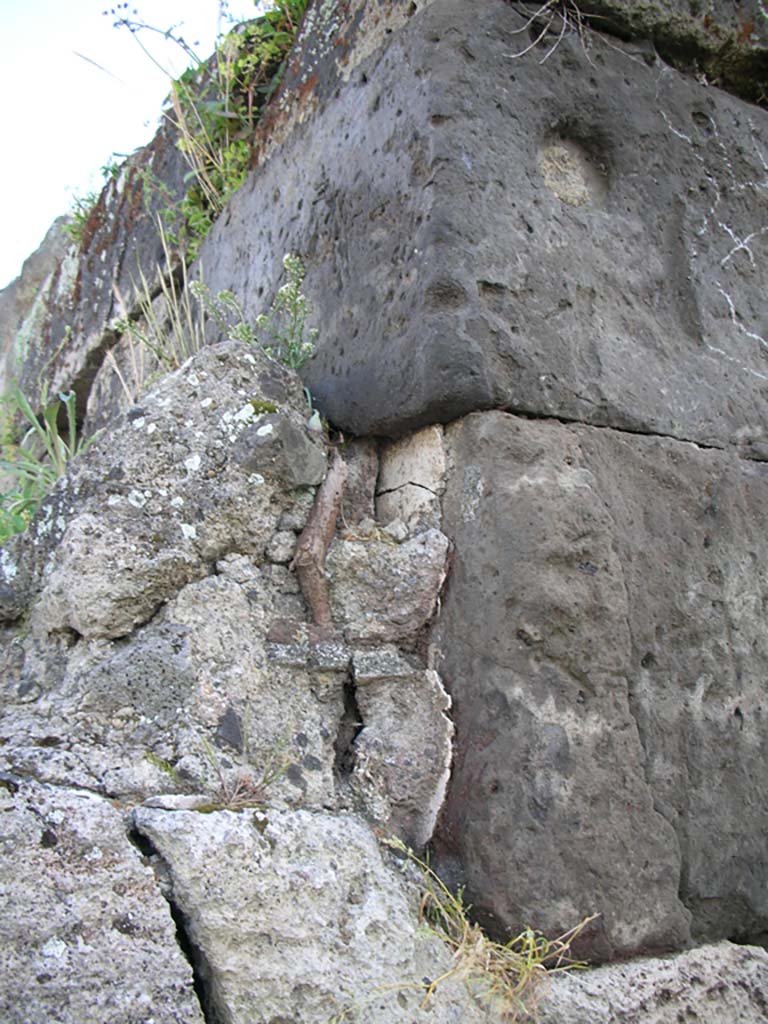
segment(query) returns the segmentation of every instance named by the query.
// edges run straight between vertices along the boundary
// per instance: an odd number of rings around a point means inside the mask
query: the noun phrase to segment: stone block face
[[[183,154],[176,148],[176,136],[166,122],[149,145],[133,154],[124,164],[118,177],[107,182],[83,229],[80,246],[72,245],[53,267],[40,302],[33,306],[18,329],[16,362],[20,385],[34,403],[45,384],[51,394],[74,389],[78,397],[78,413],[84,417],[91,385],[108,352],[117,340],[109,325],[112,320],[135,308],[143,274],[152,287],[160,273],[171,272],[156,218],[184,194],[183,178],[188,168]],[[92,401],[90,415],[99,427],[122,407],[122,396],[106,387],[102,392],[103,406],[99,410]]]
[[[765,538],[758,527],[768,494],[768,473],[762,464],[672,441],[488,413],[469,416],[446,430],[450,471],[444,502],[444,528],[455,544],[454,564],[436,637],[442,675],[453,697],[458,749],[438,841],[442,867],[469,881],[469,897],[500,930],[530,925],[561,931],[592,911],[602,913],[602,925],[589,939],[590,953],[600,958],[637,951],[680,947],[691,929],[698,939],[755,937],[766,929],[766,812],[755,803],[768,752],[763,728],[765,663],[768,653],[761,611],[768,586]]]
[[[19,276],[0,291],[0,394],[4,394],[18,373],[20,363],[26,354],[23,343],[19,338],[20,329],[29,318],[39,296],[48,294],[48,283],[72,243],[66,230],[66,218],[60,217],[52,224],[38,249],[25,260]]]
[[[440,496],[443,490],[446,469],[442,427],[431,426],[385,447],[382,452],[376,503],[378,517],[386,524],[397,518],[414,527],[422,523],[428,526],[439,526],[441,521]]]
[[[350,540],[340,539],[329,550],[327,561],[331,604],[335,621],[344,623],[344,635],[348,641],[389,642],[408,637],[413,639],[434,614],[441,587],[445,578],[449,542],[438,529],[429,529],[397,545],[390,537],[373,535],[370,539]]]
[[[722,942],[683,953],[670,958],[642,959],[626,964],[607,965],[586,974],[578,973],[554,977],[547,993],[540,1005],[541,1024],[623,1024],[677,1024],[684,1020],[698,1020],[720,1024],[762,1024],[766,1018],[766,994],[768,990],[768,955],[764,949]]]
[[[236,814],[225,810],[208,815],[143,807],[135,811],[136,826],[168,868],[174,900],[188,921],[188,933],[202,960],[211,1018],[246,1024],[258,1020],[291,1020],[301,1024],[323,1024],[342,1015],[389,1024],[400,1024],[405,1018],[417,1024],[478,1024],[488,1018],[457,978],[439,986],[434,1000],[424,1006],[421,979],[437,977],[451,968],[448,948],[416,927],[414,896],[398,872],[385,863],[371,830],[354,816],[269,810],[262,814]]]
[[[745,99],[765,105],[768,44],[768,20],[762,0],[706,0],[693,4],[686,0],[588,0],[578,5],[586,23],[616,35],[622,40],[638,40],[648,56],[650,43],[663,58],[676,66],[697,73],[700,79],[728,89]]]
[[[765,293],[766,112],[679,74],[654,58],[650,64],[591,33],[587,52],[576,34],[567,35],[544,64],[542,48],[516,59],[524,16],[502,0],[471,8],[461,0],[444,0],[414,15],[384,50],[358,63],[319,117],[309,118],[250,179],[202,249],[213,288],[232,287],[251,317],[279,283],[281,254],[299,250],[308,265],[306,288],[322,329],[319,353],[304,374],[323,413],[347,431],[392,435],[481,408],[496,407],[668,435],[714,445],[737,442],[746,454],[765,455],[766,313],[759,297]]]
[[[128,839],[125,813],[94,793],[37,784],[31,780],[5,777],[0,791],[3,827],[3,848],[0,887],[3,910],[0,928],[4,984],[0,985],[0,1014],[5,1024],[82,1024],[86,1021],[120,1024],[152,1020],[159,1024],[204,1024],[193,986],[192,970],[176,943],[174,922],[151,869]]]

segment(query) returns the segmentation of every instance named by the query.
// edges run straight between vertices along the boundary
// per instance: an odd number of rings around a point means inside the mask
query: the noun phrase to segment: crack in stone
[[[735,445],[725,442],[721,444],[712,444],[682,436],[668,434],[648,429],[634,428],[565,417],[554,413],[523,410],[508,406],[501,406],[498,410],[523,419],[536,420],[549,420],[567,426],[583,426],[600,430],[610,430],[623,434],[668,440],[682,444],[689,444],[701,450],[727,452],[747,461],[760,462],[768,462],[768,456],[743,452]]]
[[[424,490],[435,497],[439,497],[438,493],[425,485],[411,480],[409,480],[398,486],[376,492],[376,498],[378,498],[389,494],[396,493],[408,486],[416,487]]]
[[[204,951],[195,942],[188,917],[173,898],[173,879],[171,870],[169,865],[148,837],[135,824],[128,832],[129,841],[153,869],[159,890],[169,905],[169,911],[175,926],[177,943],[181,952],[191,967],[193,978],[193,987],[199,1003],[204,1021],[208,1024],[226,1024],[229,1018],[220,1005],[212,984],[212,970]]]
[[[334,765],[335,774],[339,780],[346,780],[353,774],[356,761],[355,741],[365,727],[365,723],[357,701],[356,692],[356,686],[353,675],[350,673],[345,680],[343,686],[343,700],[344,708],[338,724],[337,733],[334,743],[334,750],[335,754]]]

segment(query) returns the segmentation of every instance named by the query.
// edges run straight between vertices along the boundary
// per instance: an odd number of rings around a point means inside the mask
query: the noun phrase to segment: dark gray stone
[[[352,433],[393,434],[480,408],[497,407],[668,435],[714,445],[737,443],[746,454],[765,458],[768,331],[765,303],[766,125],[766,112],[675,72],[653,56],[650,63],[593,33],[586,52],[577,34],[568,34],[544,63],[542,48],[517,59],[523,14],[502,0],[470,7],[461,0],[444,0],[415,15],[384,49],[346,68],[347,79],[316,117],[309,116],[237,194],[202,250],[212,289],[232,287],[250,317],[261,311],[280,280],[282,253],[299,250],[308,265],[306,288],[321,330],[318,353],[303,372],[317,404],[333,422]]]
[[[299,414],[290,418],[285,413],[266,413],[258,416],[256,420],[242,431],[233,450],[233,457],[247,473],[262,473],[290,488],[314,486],[323,481],[326,469],[326,457],[321,447],[310,439]]]
[[[747,100],[765,105],[768,100],[768,20],[764,0],[621,0],[581,0],[571,8],[571,15],[577,9],[584,17],[582,23],[616,35],[622,40],[633,39],[641,42],[643,59],[650,59],[654,49],[677,67],[694,72],[704,80],[725,88]],[[555,18],[551,30],[560,30],[559,19]]]
[[[768,596],[768,551],[761,523],[768,498],[768,467],[689,444],[487,413],[471,415],[446,430],[450,475],[444,499],[444,528],[455,543],[454,563],[436,639],[440,670],[453,697],[458,749],[438,842],[438,863],[450,876],[467,880],[469,900],[499,932],[528,925],[559,933],[594,911],[603,916],[582,947],[596,959],[679,946],[687,939],[689,911],[695,938],[756,938],[768,925],[766,811],[758,796],[766,786],[765,681],[768,659],[764,606]]]

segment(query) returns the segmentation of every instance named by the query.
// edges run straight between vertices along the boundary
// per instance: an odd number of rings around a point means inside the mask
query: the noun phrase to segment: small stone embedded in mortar
[[[546,186],[564,203],[573,206],[600,205],[605,198],[607,190],[606,167],[602,162],[598,163],[590,156],[582,144],[572,139],[557,137],[544,141],[538,151],[538,165]]]

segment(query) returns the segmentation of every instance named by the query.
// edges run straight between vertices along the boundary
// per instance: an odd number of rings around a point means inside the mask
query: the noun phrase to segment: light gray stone
[[[439,528],[441,520],[440,496],[444,490],[446,469],[442,427],[431,426],[386,446],[381,455],[381,467],[377,488],[376,506],[378,517],[386,523],[399,519],[412,528],[422,525]]]
[[[412,677],[415,671],[414,665],[409,661],[405,659],[398,649],[391,645],[386,647],[369,650],[356,650],[352,657],[353,672],[355,684],[359,687],[373,682],[386,681],[406,680]]]
[[[351,782],[369,817],[387,832],[400,836],[415,849],[423,848],[432,836],[437,816],[442,806],[451,768],[454,728],[449,715],[451,700],[434,670],[414,671],[404,678],[397,664],[393,677],[370,678],[356,687],[355,696],[363,725],[352,745],[354,760]]]
[[[423,532],[400,545],[375,537],[370,540],[336,540],[330,547],[326,562],[334,621],[343,624],[344,634],[348,641],[361,640],[388,642],[413,637],[433,615],[445,575],[449,541],[439,530],[431,529]]]
[[[764,949],[723,943],[702,947],[669,958],[641,959],[630,963],[605,966],[589,972],[573,972],[552,979],[539,1010],[541,1024],[675,1024],[681,1021],[700,1021],[712,1024],[763,1024],[768,1014],[768,955]]]
[[[223,811],[205,815],[143,807],[134,811],[136,827],[167,865],[173,900],[185,916],[188,934],[200,960],[212,1009],[231,1024],[251,1024],[255,1020],[290,1020],[300,1024],[323,1024],[344,1011],[379,1024],[402,1024],[403,1020],[441,1024],[473,1024],[488,1019],[455,978],[440,986],[431,1006],[421,1009],[423,977],[434,978],[450,967],[449,948],[418,930],[415,895],[400,873],[385,864],[371,831],[355,817],[320,813],[268,811],[254,820],[252,814]]]
[[[209,564],[231,552],[249,554],[260,560],[282,514],[293,503],[282,480],[266,478],[241,463],[241,436],[260,420],[254,405],[264,400],[281,405],[280,423],[301,422],[304,397],[296,377],[257,349],[229,342],[200,352],[180,370],[168,376],[76,460],[40,510],[29,532],[8,548],[0,565],[0,583],[11,589],[5,615],[15,618],[24,600],[30,601],[35,588],[43,587],[34,616],[35,630],[49,632],[71,629],[88,638],[121,636],[151,617],[159,606],[188,582],[207,573]],[[322,444],[302,435],[302,443],[310,446],[322,466],[326,462]]]
[[[266,557],[271,561],[278,564],[286,564],[291,561],[295,553],[297,536],[291,531],[287,530],[278,530],[273,534],[268,543],[266,549]]]
[[[3,909],[0,938],[3,983],[0,987],[0,1015],[6,1024],[83,1024],[87,1021],[112,1024],[203,1024],[203,1016],[193,988],[192,970],[178,946],[170,910],[159,889],[152,870],[129,840],[126,814],[106,800],[88,792],[48,787],[22,778],[0,786],[0,812],[2,819],[0,898]]]

